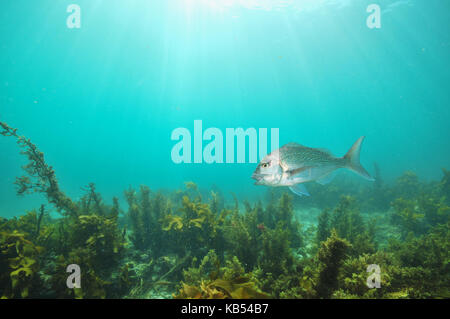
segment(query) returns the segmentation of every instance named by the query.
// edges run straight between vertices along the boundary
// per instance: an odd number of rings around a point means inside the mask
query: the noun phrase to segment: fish
[[[371,181],[375,180],[360,163],[360,156],[361,146],[365,136],[361,136],[343,157],[336,157],[327,149],[307,147],[297,143],[289,143],[273,151],[264,157],[257,166],[251,177],[256,180],[255,185],[264,185],[274,187],[288,187],[295,194],[301,196],[310,196],[304,184],[305,183],[314,181],[320,184],[324,185],[330,182],[334,177],[335,173],[338,169],[345,168],[350,170],[367,180]]]

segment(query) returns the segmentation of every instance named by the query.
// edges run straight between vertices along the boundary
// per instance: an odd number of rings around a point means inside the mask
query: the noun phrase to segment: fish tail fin
[[[353,145],[343,158],[345,161],[345,167],[353,171],[362,177],[370,181],[374,181],[375,180],[366,170],[361,164],[360,161],[360,152],[362,143],[365,137],[366,136],[361,136]]]

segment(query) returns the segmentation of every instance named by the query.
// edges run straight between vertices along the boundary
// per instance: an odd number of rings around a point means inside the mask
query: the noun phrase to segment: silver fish
[[[346,168],[356,173],[369,181],[375,181],[360,163],[360,151],[364,136],[357,140],[346,154],[342,157],[334,157],[331,152],[325,149],[307,147],[296,143],[291,143],[287,144],[265,156],[258,165],[251,178],[256,180],[255,185],[263,185],[275,187],[285,186],[289,187],[291,191],[300,196],[310,196],[303,183],[314,181],[323,185],[331,181],[336,170],[342,168]]]

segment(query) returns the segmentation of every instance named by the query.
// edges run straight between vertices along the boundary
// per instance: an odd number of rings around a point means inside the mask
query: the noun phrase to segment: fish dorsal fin
[[[304,146],[295,142],[292,142],[288,143],[282,146],[285,147],[304,147]]]
[[[289,189],[295,194],[299,196],[310,196],[310,195],[306,188],[303,184],[295,184],[297,185],[290,186]]]
[[[330,156],[333,156],[332,152],[329,150],[325,148],[313,148],[305,146],[295,142],[291,142],[286,144],[281,148],[298,147],[308,149],[317,150],[326,154]]]

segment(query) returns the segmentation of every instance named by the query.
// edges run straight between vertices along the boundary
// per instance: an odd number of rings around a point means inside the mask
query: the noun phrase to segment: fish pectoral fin
[[[316,182],[322,185],[328,184],[328,183],[332,181],[335,176],[335,174],[336,173],[332,172],[316,180]]]
[[[295,184],[297,185],[290,186],[289,189],[295,194],[299,196],[310,196],[310,195],[306,188],[303,184]]]

